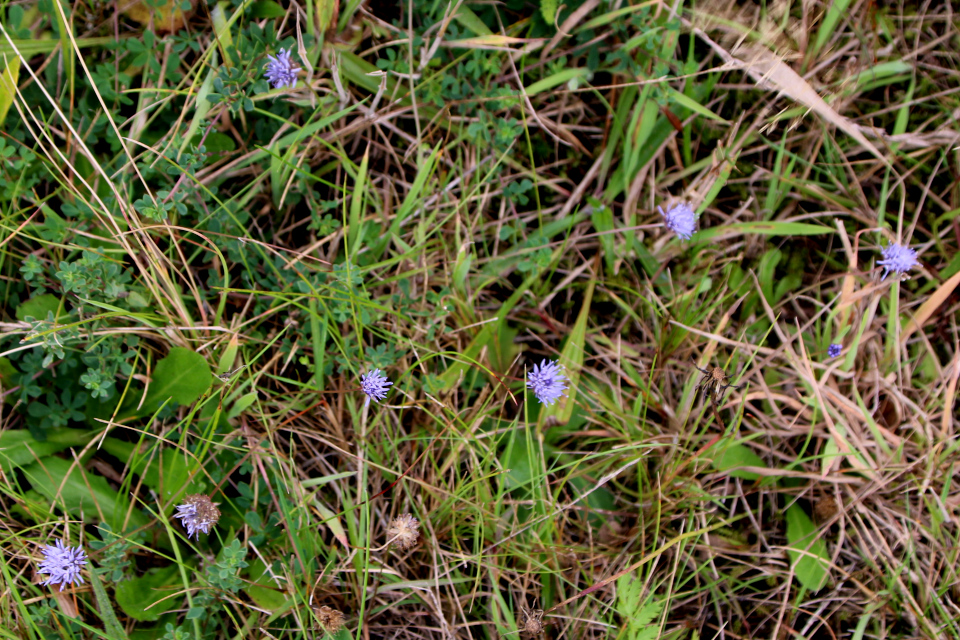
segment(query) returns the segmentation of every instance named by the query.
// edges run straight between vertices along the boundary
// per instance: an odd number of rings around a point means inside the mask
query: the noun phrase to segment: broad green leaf
[[[83,468],[72,461],[54,457],[46,457],[39,461],[22,468],[23,473],[34,489],[73,516],[100,519],[100,515],[116,530],[120,530],[122,522],[126,515],[128,504],[108,483],[104,478],[86,472]],[[134,508],[130,513],[130,523],[137,527],[147,524],[148,518]]]
[[[272,18],[283,17],[286,13],[282,6],[273,0],[259,0],[250,4],[250,12],[253,17],[262,18]]]
[[[822,539],[817,537],[818,529],[800,505],[795,503],[788,508],[786,513],[787,527],[787,538],[789,545],[787,549],[796,577],[804,587],[811,591],[816,592],[825,586],[829,578],[828,569],[830,562],[826,545]]]
[[[286,595],[278,586],[277,582],[271,579],[270,575],[266,570],[266,566],[262,560],[258,558],[251,563],[248,578],[251,582],[244,590],[257,605],[272,612],[276,612],[289,606],[289,599]]]
[[[0,75],[0,125],[2,125],[10,108],[13,103],[15,97],[19,79],[20,63],[20,58],[15,56],[8,56],[6,68]]]
[[[195,352],[180,346],[171,349],[169,354],[157,364],[152,376],[151,383],[139,415],[152,412],[169,399],[181,405],[187,405],[197,400],[208,389],[212,382],[212,375],[209,365],[203,357]]]
[[[117,603],[127,615],[139,621],[156,621],[164,613],[178,605],[178,601],[168,596],[182,586],[177,565],[170,565],[166,567],[150,569],[145,575],[121,582],[117,585],[115,593]]]
[[[541,14],[545,21],[549,25],[554,25],[558,6],[558,0],[540,0],[540,6]]]
[[[25,321],[26,317],[31,316],[36,319],[41,320],[46,320],[48,311],[53,313],[56,318],[60,307],[60,298],[51,294],[40,294],[33,296],[18,306],[15,312],[16,318],[21,321]]]
[[[722,441],[713,448],[718,452],[713,461],[713,466],[720,471],[727,472],[728,476],[750,480],[756,480],[760,478],[760,473],[739,470],[744,467],[751,467],[766,468],[766,463],[748,447],[740,442],[726,444]]]
[[[454,15],[454,19],[464,27],[468,29],[477,35],[489,35],[493,33],[488,26],[468,7],[466,3],[461,3],[459,7]]]
[[[7,473],[11,473],[13,468],[19,468],[37,461],[69,447],[79,446],[87,443],[95,434],[90,431],[75,429],[60,428],[47,431],[47,437],[45,441],[36,441],[28,430],[10,430],[0,433],[0,466]]]

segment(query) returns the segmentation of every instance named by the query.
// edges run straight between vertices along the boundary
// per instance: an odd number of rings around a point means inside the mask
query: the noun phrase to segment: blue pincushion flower
[[[835,358],[842,354],[842,345],[834,343],[829,345],[828,350],[828,358]]]
[[[877,261],[877,266],[884,266],[884,272],[881,280],[885,279],[891,270],[901,275],[905,274],[911,269],[919,265],[917,258],[917,250],[895,243],[891,243],[881,251],[882,256],[882,260]]]
[[[74,547],[65,545],[62,540],[56,540],[56,546],[47,544],[43,550],[44,558],[38,568],[40,573],[48,574],[48,578],[41,584],[46,585],[59,584],[61,592],[66,585],[83,584],[81,570],[87,563],[86,555],[81,546]]]
[[[682,240],[689,240],[696,231],[697,221],[695,212],[685,203],[681,203],[675,205],[665,212],[658,205],[658,209],[664,218],[664,224]]]
[[[544,359],[539,365],[534,365],[533,370],[528,372],[526,385],[542,404],[551,405],[561,397],[565,395],[567,379],[563,372],[563,367],[556,362]]]
[[[266,67],[265,76],[275,89],[279,89],[288,86],[292,88],[296,86],[297,78],[297,74],[301,69],[293,64],[290,51],[284,49],[280,49],[276,57],[267,55],[269,61]]]
[[[367,397],[364,406],[368,405],[371,399],[378,402],[386,397],[388,389],[393,383],[388,381],[387,376],[376,368],[361,376],[361,389]]]
[[[182,504],[177,506],[177,511],[173,517],[181,519],[181,523],[187,531],[187,538],[194,537],[198,540],[200,531],[208,535],[212,526],[216,525],[220,517],[221,513],[217,507],[208,496],[201,494],[193,494],[187,496]]]

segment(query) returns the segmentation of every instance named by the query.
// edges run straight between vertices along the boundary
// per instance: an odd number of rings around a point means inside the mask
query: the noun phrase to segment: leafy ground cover
[[[465,2],[154,0],[133,4],[8,0],[0,4],[0,382],[1,636],[12,638],[619,638],[959,638],[957,417],[960,210],[957,21],[948,3],[805,2],[668,4],[625,0]],[[524,383],[543,361],[559,363],[568,381],[564,397],[547,406]],[[48,584],[57,566],[43,551],[59,542],[85,551],[79,582]]]

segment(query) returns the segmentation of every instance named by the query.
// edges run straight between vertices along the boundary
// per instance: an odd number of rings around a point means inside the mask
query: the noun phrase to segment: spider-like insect
[[[544,609],[528,609],[521,604],[521,612],[523,616],[523,620],[520,631],[521,634],[530,637],[536,637],[541,635],[544,630],[544,625],[543,621]]]
[[[693,360],[694,365],[703,375],[696,388],[696,392],[700,392],[702,388],[704,395],[713,394],[712,400],[714,404],[718,404],[722,397],[724,391],[729,388],[739,389],[741,385],[723,384],[729,378],[720,367],[715,367],[710,370],[700,368]]]

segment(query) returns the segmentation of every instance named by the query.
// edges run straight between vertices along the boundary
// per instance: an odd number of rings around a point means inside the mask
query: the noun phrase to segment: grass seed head
[[[410,514],[403,514],[392,521],[387,532],[388,538],[397,544],[400,549],[405,550],[412,548],[417,543],[419,536],[419,521]]]

